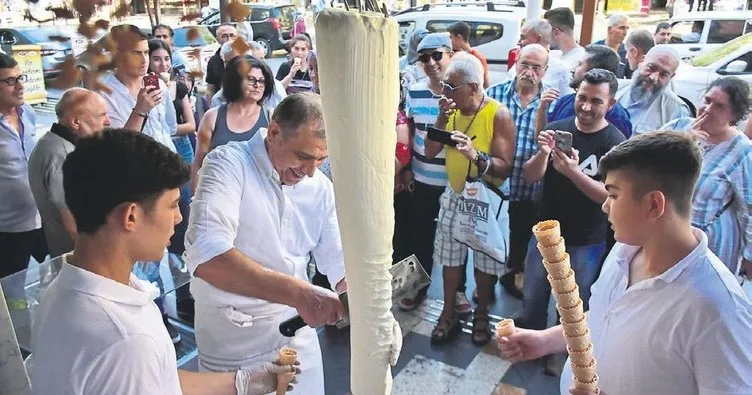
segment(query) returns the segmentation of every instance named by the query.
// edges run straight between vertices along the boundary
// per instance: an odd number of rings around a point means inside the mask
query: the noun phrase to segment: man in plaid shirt
[[[523,164],[534,155],[538,148],[535,139],[535,115],[540,104],[541,90],[541,82],[545,75],[548,65],[548,51],[539,44],[531,44],[522,48],[517,66],[517,75],[514,79],[494,85],[487,90],[487,95],[500,102],[508,108],[515,123],[516,135],[516,145],[512,173],[510,179],[510,204],[509,208],[510,228],[510,248],[508,264],[511,270],[500,279],[502,286],[511,295],[521,299],[523,294],[514,284],[515,274],[521,272],[527,251],[527,245],[532,235],[532,229],[537,213],[537,202],[539,198],[539,183],[527,184],[523,177]]]

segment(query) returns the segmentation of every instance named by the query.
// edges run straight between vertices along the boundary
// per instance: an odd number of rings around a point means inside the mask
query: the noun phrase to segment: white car
[[[752,32],[752,11],[713,11],[709,12],[696,12],[683,14],[670,19],[669,22],[672,26],[672,40],[667,44],[679,52],[681,58],[687,60],[705,53],[747,33]]]
[[[468,2],[429,4],[408,9],[397,14],[393,18],[399,23],[400,43],[401,49],[405,51],[406,39],[418,28],[422,28],[432,32],[445,32],[450,25],[458,21],[463,21],[469,24],[471,29],[469,44],[486,56],[493,81],[503,79],[506,73],[509,55],[510,51],[517,46],[520,35],[521,25],[526,13],[524,1],[514,1],[501,2],[497,1],[491,2]]]
[[[693,105],[695,110],[700,102],[709,84],[716,79],[728,76],[734,76],[742,79],[752,86],[752,32],[729,42],[700,56],[695,57],[689,62],[682,62],[679,67],[672,83],[675,93]]]

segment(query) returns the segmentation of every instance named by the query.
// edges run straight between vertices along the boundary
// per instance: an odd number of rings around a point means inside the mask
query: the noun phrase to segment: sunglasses
[[[438,62],[442,60],[444,56],[445,52],[441,51],[435,51],[429,54],[427,53],[421,54],[418,56],[418,60],[422,63],[427,63],[429,62],[429,58],[431,58],[436,62]]]

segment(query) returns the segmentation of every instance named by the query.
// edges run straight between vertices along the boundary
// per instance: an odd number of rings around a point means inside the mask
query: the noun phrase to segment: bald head
[[[680,63],[680,57],[677,51],[669,46],[665,45],[660,45],[652,48],[648,51],[645,57],[645,62],[659,62],[665,65],[670,67],[672,74],[676,71]]]
[[[548,67],[549,51],[541,44],[534,43],[526,45],[520,50],[519,59],[517,63],[516,90],[521,91],[529,91],[539,89],[541,82],[544,77]]]
[[[519,56],[520,60],[531,57],[534,57],[538,59],[542,59],[547,66],[548,62],[549,52],[543,45],[536,43],[527,45],[520,50]]]
[[[71,88],[64,93],[55,108],[59,124],[64,126],[71,130],[76,137],[85,137],[100,132],[105,128],[110,126],[110,121],[107,112],[108,108],[106,103],[102,97],[97,93],[83,88]]]

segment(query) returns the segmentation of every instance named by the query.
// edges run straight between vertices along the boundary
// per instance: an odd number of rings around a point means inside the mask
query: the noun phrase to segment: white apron
[[[279,323],[297,314],[294,308],[269,302],[268,309],[256,310],[255,314],[241,311],[231,306],[219,308],[203,304],[195,303],[195,331],[199,354],[199,371],[206,372],[235,371],[241,369],[249,369],[262,363],[277,360],[279,348],[286,346],[298,350],[301,373],[297,377],[299,382],[289,394],[324,395],[324,382],[322,358],[316,331],[312,328],[307,326],[299,330],[294,338],[283,337],[279,332]]]

